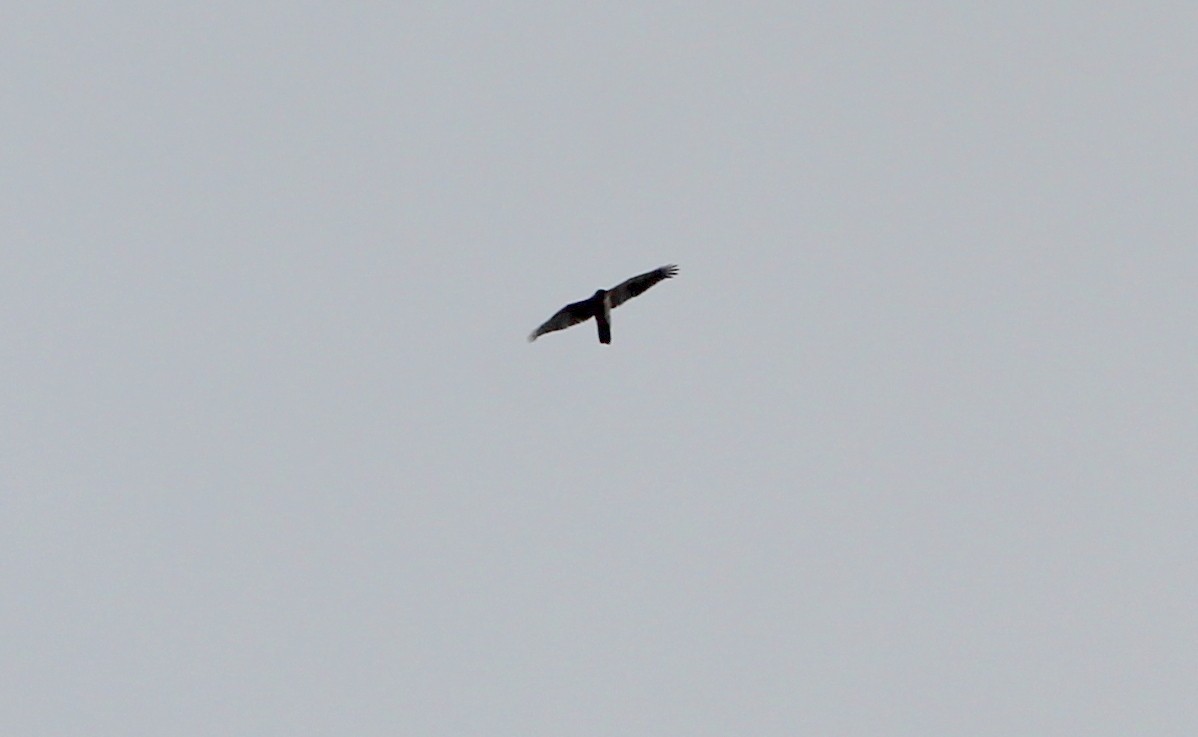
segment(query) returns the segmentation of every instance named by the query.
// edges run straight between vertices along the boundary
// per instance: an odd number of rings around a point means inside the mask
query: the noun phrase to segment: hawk
[[[566,305],[529,335],[528,340],[532,342],[541,335],[564,329],[592,318],[596,318],[599,341],[604,344],[611,344],[610,311],[633,297],[638,296],[662,280],[674,277],[678,272],[678,266],[671,264],[631,278],[609,290],[599,289],[590,298]]]

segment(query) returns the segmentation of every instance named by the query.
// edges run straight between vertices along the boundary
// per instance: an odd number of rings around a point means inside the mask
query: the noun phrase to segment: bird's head
[[[591,299],[602,300],[608,291],[605,289],[598,289],[592,297]]]

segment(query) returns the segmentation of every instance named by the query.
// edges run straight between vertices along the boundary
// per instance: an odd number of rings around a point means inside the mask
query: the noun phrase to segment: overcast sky
[[[32,3],[4,10],[0,31],[0,733],[25,737],[388,735],[438,736],[1191,735],[1198,733],[1198,94],[1198,11],[1184,3],[1040,2],[638,3]],[[527,343],[526,334],[566,303],[668,262],[682,272],[613,313],[613,345],[599,345],[592,323]]]

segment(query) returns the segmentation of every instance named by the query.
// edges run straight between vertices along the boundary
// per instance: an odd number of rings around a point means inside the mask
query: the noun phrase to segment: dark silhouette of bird
[[[610,315],[611,309],[644,292],[662,280],[674,277],[678,272],[678,266],[671,264],[631,278],[609,290],[599,289],[590,298],[566,305],[529,335],[530,343],[542,335],[563,329],[595,317],[597,324],[599,342],[605,344],[611,343]]]

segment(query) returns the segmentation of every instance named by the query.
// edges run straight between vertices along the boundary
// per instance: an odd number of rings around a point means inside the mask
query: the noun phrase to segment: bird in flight
[[[566,328],[595,317],[597,324],[599,341],[604,344],[611,344],[610,311],[633,297],[638,296],[662,280],[674,277],[678,272],[678,266],[671,264],[631,278],[609,290],[599,289],[590,298],[566,305],[529,335],[529,342],[535,341],[539,336]]]

